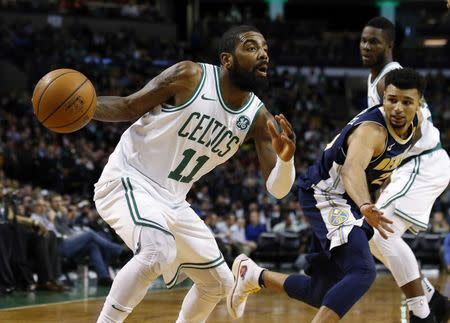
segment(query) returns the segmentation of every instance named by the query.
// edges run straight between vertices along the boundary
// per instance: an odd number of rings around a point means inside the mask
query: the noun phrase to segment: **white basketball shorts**
[[[450,160],[448,155],[444,149],[440,149],[430,153],[416,156],[400,167],[395,170],[391,175],[390,182],[381,194],[376,204],[378,208],[386,210],[389,205],[394,204],[394,214],[410,224],[409,230],[414,233],[418,233],[421,230],[426,230],[428,226],[431,210],[436,199],[445,189],[448,185],[450,180]]]
[[[171,207],[170,202],[164,201],[156,197],[155,190],[148,182],[137,178],[123,177],[97,185],[95,189],[94,201],[100,215],[116,232],[134,253],[139,247],[140,232],[143,227],[149,227],[163,232],[173,237],[176,244],[177,254],[174,262],[162,268],[162,275],[169,289],[187,277],[182,274],[184,268],[207,269],[214,268],[225,262],[213,235],[206,225],[187,203],[181,207]]]

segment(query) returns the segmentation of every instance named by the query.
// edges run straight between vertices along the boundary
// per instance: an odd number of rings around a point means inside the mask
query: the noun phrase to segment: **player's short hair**
[[[398,88],[403,90],[408,89],[414,89],[414,87],[418,91],[420,96],[422,96],[425,90],[426,84],[425,78],[421,76],[418,72],[410,68],[398,68],[400,69],[395,69],[387,73],[385,77],[385,88],[391,84]]]
[[[261,33],[256,27],[249,25],[241,25],[232,27],[225,32],[222,36],[220,40],[218,51],[219,58],[221,53],[225,52],[229,53],[233,53],[238,43],[240,34],[253,31],[254,32]]]
[[[391,21],[386,18],[381,16],[378,16],[371,19],[367,22],[365,26],[373,27],[374,28],[381,29],[386,37],[387,40],[390,41],[395,42],[395,26]]]

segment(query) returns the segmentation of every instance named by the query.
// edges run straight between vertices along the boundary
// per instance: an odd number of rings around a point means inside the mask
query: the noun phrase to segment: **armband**
[[[266,187],[269,193],[278,199],[280,199],[287,195],[291,189],[295,179],[295,175],[294,158],[287,162],[282,160],[277,156],[277,160],[275,166],[272,170],[266,182]]]

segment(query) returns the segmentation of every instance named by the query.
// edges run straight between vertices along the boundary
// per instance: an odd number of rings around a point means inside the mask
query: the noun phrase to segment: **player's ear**
[[[230,69],[233,63],[233,55],[230,53],[226,52],[222,52],[220,55],[220,59],[221,65],[225,67],[226,69]]]

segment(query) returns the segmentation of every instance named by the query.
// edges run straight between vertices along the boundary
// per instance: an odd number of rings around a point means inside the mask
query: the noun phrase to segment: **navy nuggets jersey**
[[[412,144],[412,139],[416,130],[418,122],[417,116],[415,116],[406,139],[400,138],[394,131],[385,119],[385,114],[382,105],[377,105],[363,111],[350,121],[334,139],[332,142],[327,145],[320,159],[316,161],[313,165],[309,167],[305,175],[300,178],[299,182],[299,186],[304,189],[315,188],[332,193],[339,194],[345,194],[345,189],[340,177],[341,170],[345,160],[347,151],[346,140],[353,130],[364,122],[373,122],[385,128],[388,136],[384,152],[371,160],[366,170],[366,175],[370,193],[378,189],[389,176],[394,169],[398,167]]]

